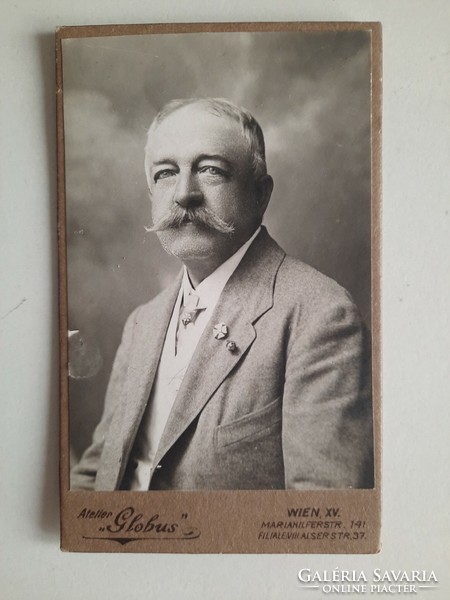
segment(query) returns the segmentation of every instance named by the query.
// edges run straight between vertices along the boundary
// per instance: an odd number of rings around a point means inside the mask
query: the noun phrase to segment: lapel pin
[[[190,323],[192,322],[192,317],[190,313],[185,313],[182,315],[182,319],[181,319],[184,326],[185,327]]]
[[[228,334],[228,327],[223,323],[219,323],[215,325],[214,324],[213,334],[215,339],[220,340],[226,338]]]
[[[231,340],[229,340],[226,344],[226,349],[232,353],[234,353],[237,349],[237,347],[235,342]]]

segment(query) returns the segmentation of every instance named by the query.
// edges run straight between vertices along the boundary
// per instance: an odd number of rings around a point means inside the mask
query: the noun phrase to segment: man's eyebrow
[[[221,162],[225,164],[232,170],[233,166],[232,162],[223,156],[222,155],[212,154],[203,154],[198,157],[197,156],[196,162],[198,163],[207,160],[213,160]]]
[[[202,154],[195,158],[195,162],[197,164],[206,160],[211,160],[221,162],[225,164],[230,170],[233,169],[233,163],[222,155],[216,154]],[[157,167],[163,165],[168,165],[177,166],[177,160],[168,157],[152,161],[151,167]]]
[[[158,166],[162,165],[169,164],[176,166],[176,161],[173,159],[168,158],[165,158],[153,161],[152,160],[151,166]]]

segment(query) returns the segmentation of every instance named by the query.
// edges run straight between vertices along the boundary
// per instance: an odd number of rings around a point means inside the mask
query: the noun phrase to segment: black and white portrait
[[[297,490],[373,488],[373,424],[371,368],[371,44],[369,30],[329,31],[187,33],[93,37],[63,39],[63,75],[68,311],[71,490]]]

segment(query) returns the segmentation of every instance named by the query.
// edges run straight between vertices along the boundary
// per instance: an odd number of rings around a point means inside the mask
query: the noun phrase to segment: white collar
[[[194,289],[191,284],[185,265],[183,271],[183,278],[181,288],[183,294],[182,303],[186,305],[189,293],[194,293],[201,298],[199,306],[204,305],[208,308],[214,307],[217,303],[220,296],[227,282],[238,266],[251,244],[260,232],[261,228],[260,226],[251,237],[228,259],[223,263],[212,273],[207,277]]]

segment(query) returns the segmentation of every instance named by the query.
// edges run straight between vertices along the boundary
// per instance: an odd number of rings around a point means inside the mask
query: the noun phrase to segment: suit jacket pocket
[[[252,441],[252,439],[263,436],[267,433],[281,422],[281,407],[280,398],[277,398],[269,404],[264,407],[242,417],[234,421],[216,427],[215,434],[215,441],[218,448],[244,441]]]

